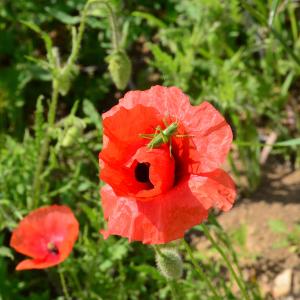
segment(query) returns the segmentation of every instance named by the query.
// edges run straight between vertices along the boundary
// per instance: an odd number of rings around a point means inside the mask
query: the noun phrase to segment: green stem
[[[68,291],[65,279],[64,274],[61,268],[59,266],[58,268],[60,279],[61,285],[64,295],[64,296],[67,300],[71,300],[71,298]]]
[[[232,266],[231,263],[225,253],[222,249],[216,242],[213,238],[205,224],[201,224],[203,231],[208,240],[210,241],[213,246],[219,253],[222,257],[228,268],[231,274],[235,280],[245,300],[250,300],[247,290],[244,283],[242,281],[238,276]]]
[[[212,220],[217,224],[217,228],[220,230],[216,230],[216,234],[219,240],[221,240],[221,241],[228,250],[230,253],[232,257],[234,265],[235,265],[238,272],[238,276],[242,277],[242,271],[239,264],[238,258],[230,241],[230,239],[228,235],[220,225],[214,215],[211,215]]]
[[[197,273],[199,274],[200,280],[205,282],[216,299],[222,299],[215,288],[209,280],[203,271],[200,267],[196,260],[188,243],[183,239],[183,244],[185,248],[189,255],[193,265],[194,266]]]
[[[175,281],[173,280],[168,280],[168,284],[170,288],[172,297],[173,300],[175,300],[179,299],[176,289]]]
[[[119,40],[120,42],[119,32],[118,30],[116,18],[114,13],[111,7],[108,3],[104,2],[103,3],[107,8],[109,12],[109,18],[112,30],[112,41],[114,50],[119,50],[120,46]]]
[[[50,136],[49,132],[52,129],[55,122],[56,112],[57,103],[59,94],[59,81],[57,78],[57,69],[55,69],[53,74],[52,95],[48,115],[48,121],[46,134],[41,147],[37,164],[34,176],[33,189],[33,202],[32,204],[34,208],[38,207],[39,203],[40,192],[41,186],[41,176],[46,158],[49,150]],[[73,37],[74,39],[71,53],[69,57],[64,71],[66,74],[71,71],[78,57],[85,28],[86,20],[89,6],[93,3],[99,2],[106,6],[109,12],[109,16],[113,34],[113,46],[115,50],[119,50],[119,38],[116,19],[113,11],[111,7],[107,2],[100,0],[88,0],[83,10],[77,36],[73,31]],[[48,62],[51,64],[52,59]]]
[[[54,78],[52,86],[52,94],[48,115],[47,123],[47,128],[43,142],[41,147],[37,165],[34,176],[33,189],[33,207],[35,208],[39,206],[39,202],[41,185],[41,174],[43,170],[44,163],[47,157],[49,148],[50,138],[50,131],[53,127],[55,122],[57,102],[58,102],[59,90],[59,83]]]
[[[85,29],[86,20],[89,6],[92,4],[97,2],[102,4],[105,5],[109,12],[109,17],[113,35],[112,40],[113,46],[115,50],[119,49],[119,36],[117,26],[116,18],[114,13],[110,5],[106,1],[98,0],[88,0],[83,10],[77,36],[76,41],[73,47],[72,46],[72,51],[68,60],[66,68],[67,68],[66,72],[68,72],[70,68],[74,65],[78,57],[79,52],[81,45],[82,40]]]
[[[171,291],[172,299],[175,300],[179,299],[177,293],[176,288],[176,284],[175,280],[169,279],[167,279],[167,282],[169,286]],[[159,246],[160,245],[153,245],[154,251],[155,249],[156,254],[162,257],[166,257],[166,256],[161,250]]]
[[[153,247],[156,253],[161,256],[164,257],[165,257],[165,254],[163,254],[158,245],[153,245]]]
[[[118,50],[120,48],[120,44],[119,42],[120,40],[118,28],[117,24],[116,17],[111,6],[108,2],[100,0],[90,0],[89,3],[90,4],[98,2],[99,3],[103,4],[107,9],[109,13],[109,18],[112,31],[112,42],[114,50]]]
[[[72,48],[72,51],[68,59],[67,66],[67,71],[65,72],[68,72],[70,67],[71,68],[74,65],[78,57],[85,28],[86,19],[87,15],[87,11],[89,4],[90,6],[91,1],[88,1],[85,6],[82,13],[81,18],[81,19],[76,40]]]

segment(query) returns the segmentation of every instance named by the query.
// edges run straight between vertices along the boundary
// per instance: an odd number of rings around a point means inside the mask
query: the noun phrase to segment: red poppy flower
[[[71,210],[66,206],[53,205],[36,209],[24,218],[13,232],[10,243],[10,246],[19,252],[27,256],[31,257],[31,259],[25,259],[17,265],[16,270],[35,269],[44,269],[58,264],[65,260],[69,255],[78,236],[79,229],[79,225]]]
[[[108,222],[107,229],[102,231],[105,238],[112,234],[126,237],[130,240],[135,240],[150,244],[166,243],[179,238],[183,237],[185,231],[207,218],[209,209],[213,206],[225,211],[232,207],[236,194],[234,183],[228,174],[218,167],[224,162],[231,145],[232,139],[232,132],[230,127],[216,109],[206,101],[198,106],[192,106],[187,96],[179,89],[175,87],[169,87],[156,86],[146,91],[130,91],[109,111],[103,114],[103,151],[99,154],[100,172],[100,178],[107,183],[101,190],[102,202],[105,217]],[[151,141],[145,137],[154,138],[153,133],[160,142]],[[161,129],[167,134],[167,139],[161,135]]]

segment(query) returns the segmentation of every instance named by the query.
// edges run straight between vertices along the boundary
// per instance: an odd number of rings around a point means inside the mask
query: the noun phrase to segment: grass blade
[[[270,11],[268,23],[269,27],[272,27],[273,22],[276,15],[277,9],[279,5],[280,0],[273,0],[272,2],[271,11]]]

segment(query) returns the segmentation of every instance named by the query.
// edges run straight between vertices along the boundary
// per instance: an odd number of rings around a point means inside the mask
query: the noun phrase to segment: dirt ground
[[[300,170],[292,171],[288,167],[281,165],[269,167],[266,171],[260,187],[257,191],[249,197],[239,199],[231,211],[221,214],[217,219],[227,232],[233,231],[244,226],[247,232],[245,244],[242,249],[238,249],[241,263],[246,277],[255,279],[259,286],[262,293],[266,299],[300,300],[300,246],[290,245],[282,246],[282,242],[286,239],[287,234],[292,231],[296,224],[300,224]],[[288,232],[275,232],[270,225],[270,220],[279,220],[287,226]],[[197,241],[196,246],[199,250],[210,246],[201,238]]]

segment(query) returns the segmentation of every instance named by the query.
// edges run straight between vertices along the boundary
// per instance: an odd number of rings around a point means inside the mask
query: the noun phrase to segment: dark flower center
[[[53,242],[49,242],[47,246],[47,248],[49,252],[50,253],[56,255],[60,254],[59,253],[59,251],[57,247]]]
[[[135,169],[135,176],[136,180],[142,183],[146,183],[150,182],[149,176],[149,172],[150,164],[146,162],[147,163],[138,163]]]

